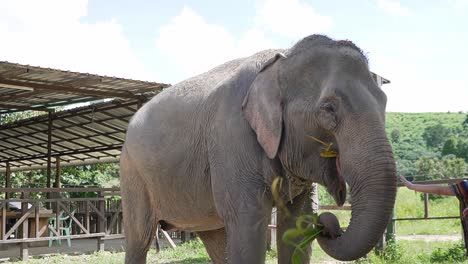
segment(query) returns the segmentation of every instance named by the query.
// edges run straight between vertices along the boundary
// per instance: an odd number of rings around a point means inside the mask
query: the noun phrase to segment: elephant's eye
[[[325,111],[330,113],[333,114],[336,112],[336,106],[334,102],[326,102],[322,104],[320,108]]]
[[[328,98],[320,104],[320,118],[323,129],[324,128],[328,130],[333,130],[336,128],[338,121],[337,123],[338,113],[337,115],[338,109],[338,103],[335,98]]]

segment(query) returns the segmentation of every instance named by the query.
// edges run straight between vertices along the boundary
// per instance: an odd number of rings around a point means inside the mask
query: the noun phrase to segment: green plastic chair
[[[67,239],[67,243],[68,247],[71,247],[71,240],[69,237],[71,233],[71,227],[73,219],[69,216],[63,216],[64,212],[65,211],[60,211],[59,215],[59,219],[60,223],[59,233],[61,236],[64,235],[69,236],[65,239]],[[50,226],[55,230],[57,229],[56,222],[56,217],[51,217],[53,218],[49,218],[49,226]],[[53,246],[52,245],[53,240],[56,240],[58,245],[61,245],[61,239],[49,239],[49,247]],[[49,231],[49,237],[53,237],[55,233],[53,233],[50,229]],[[71,211],[71,216],[74,216],[75,212],[75,210]]]

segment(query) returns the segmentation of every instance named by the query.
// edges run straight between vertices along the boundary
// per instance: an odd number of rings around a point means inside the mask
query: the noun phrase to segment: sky
[[[261,50],[272,48],[288,48],[304,37],[313,34],[325,34],[334,39],[349,39],[363,50],[368,58],[370,70],[392,81],[382,87],[388,98],[387,112],[455,112],[468,110],[468,0],[415,0],[411,1],[381,0],[340,1],[290,0],[182,1],[152,0],[0,0],[0,60],[38,66],[173,84],[205,71],[228,60],[249,55]]]

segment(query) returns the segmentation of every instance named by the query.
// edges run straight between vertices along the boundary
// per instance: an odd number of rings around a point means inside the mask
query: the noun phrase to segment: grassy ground
[[[439,248],[443,251],[453,247],[458,243],[450,242],[399,241],[395,248],[382,257],[373,252],[369,254],[367,259],[362,259],[353,263],[373,263],[377,264],[392,263],[433,263],[430,256]],[[210,263],[208,256],[199,239],[179,246],[176,250],[166,249],[157,254],[154,250],[150,250],[148,257],[148,263],[168,263],[177,264]],[[124,263],[124,253],[120,252],[104,252],[90,255],[70,256],[62,255],[28,260],[27,264],[40,263],[63,263],[80,264],[85,263],[108,264]],[[338,263],[325,254],[318,246],[314,246],[313,254],[311,263]],[[267,255],[267,263],[270,264],[276,263],[276,251],[270,251]],[[437,263],[457,263],[452,260],[448,260]],[[458,263],[468,263],[466,260]]]
[[[396,247],[392,248],[382,257],[377,255],[373,252],[369,254],[367,259],[360,260],[358,263],[374,263],[378,264],[389,263],[431,263],[438,258],[433,257],[431,262],[431,255],[447,260],[438,263],[458,263],[442,253],[455,254],[453,248],[459,243],[455,242],[442,242],[434,241],[430,242],[418,241],[397,241]],[[202,244],[198,239],[184,244],[178,247],[174,250],[168,249],[164,250],[157,254],[154,250],[150,250],[148,257],[148,263],[175,263],[179,264],[200,263],[209,263],[209,258]],[[457,219],[453,220],[433,220],[411,221],[401,221],[397,222],[397,235],[430,234],[459,234],[461,231],[460,221]],[[27,263],[74,263],[78,264],[87,263],[109,264],[120,263],[124,263],[124,253],[120,252],[104,252],[90,255],[70,256],[63,255],[29,260]],[[399,188],[396,204],[396,218],[417,217],[423,217],[423,202],[419,194],[404,188]],[[431,201],[429,211],[431,216],[455,216],[459,214],[458,209],[458,202],[456,198],[452,197],[447,197],[435,201]],[[331,263],[335,263],[333,259],[326,255],[318,246],[314,246],[312,259],[312,263],[322,262]],[[339,218],[342,226],[347,226],[349,223],[350,213],[345,211],[333,211]],[[276,252],[272,251],[267,253],[267,263],[276,263]]]
[[[401,235],[426,234],[461,234],[461,224],[459,219],[450,219],[448,220],[431,220],[409,221],[401,221],[397,222],[397,234]],[[424,204],[420,194],[405,188],[399,188],[396,203],[396,218],[419,217],[423,217],[424,211]],[[429,216],[459,216],[459,203],[456,197],[443,197],[445,198],[438,199],[429,203]]]
[[[429,220],[407,221],[397,221],[396,230],[397,235],[421,235],[438,234],[440,235],[461,234],[461,224],[459,219],[448,219],[446,220]],[[406,188],[403,187],[398,189],[396,204],[396,218],[401,218],[424,217],[424,203],[420,193],[417,193]],[[456,197],[445,197],[429,202],[429,216],[459,216],[459,203]],[[332,211],[339,218],[341,226],[348,226],[350,218],[350,211]]]

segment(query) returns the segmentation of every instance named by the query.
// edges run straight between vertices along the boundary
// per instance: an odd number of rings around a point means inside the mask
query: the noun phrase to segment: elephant
[[[214,263],[265,263],[268,226],[273,205],[272,183],[277,176],[283,179],[279,194],[286,210],[278,210],[277,229],[278,263],[290,263],[294,248],[281,240],[282,233],[295,226],[296,216],[312,213],[310,191],[313,182],[323,185],[339,206],[345,203],[348,188],[352,205],[350,224],[345,232],[337,234],[335,224],[325,223],[329,230],[317,239],[320,246],[331,257],[344,261],[357,259],[369,252],[382,236],[394,206],[396,193],[396,171],[393,153],[385,132],[385,118],[386,96],[373,79],[369,70],[368,60],[359,47],[347,40],[335,40],[323,35],[310,35],[299,41],[289,49],[265,50],[250,56],[227,62],[208,71],[167,88],[152,98],[137,111],[130,121],[120,159],[121,188],[126,246],[125,263],[145,263],[147,252],[158,225],[165,230],[182,230],[196,232]],[[305,264],[310,261],[311,247],[302,259]],[[326,152],[338,153],[327,157]]]

